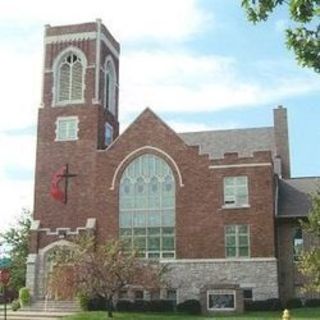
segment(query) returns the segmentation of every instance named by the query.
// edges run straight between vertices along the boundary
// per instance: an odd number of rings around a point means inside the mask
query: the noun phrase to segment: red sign
[[[54,174],[51,181],[51,186],[50,193],[53,198],[58,201],[63,202],[65,201],[65,193],[59,188],[59,184],[66,172],[66,166],[63,166],[56,172]]]
[[[5,269],[1,270],[0,271],[0,283],[1,283],[5,285],[7,285],[10,279],[10,274],[9,270]]]

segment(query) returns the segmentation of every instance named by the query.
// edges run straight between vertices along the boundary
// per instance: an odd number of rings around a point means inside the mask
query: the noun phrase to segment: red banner
[[[62,167],[56,172],[54,174],[51,181],[51,186],[50,193],[53,198],[58,201],[63,202],[65,201],[65,192],[63,191],[59,188],[59,184],[66,172],[66,165],[65,165]]]

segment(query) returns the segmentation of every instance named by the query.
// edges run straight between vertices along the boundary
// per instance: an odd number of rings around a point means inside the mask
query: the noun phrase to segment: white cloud
[[[275,104],[285,98],[309,93],[318,90],[320,81],[315,75],[306,73],[298,75],[286,74],[279,76],[278,69],[271,68],[259,79],[259,69],[256,69],[255,78],[251,74],[245,75],[240,72],[239,65],[234,59],[222,56],[206,55],[194,55],[184,52],[141,51],[124,54],[122,58],[121,73],[120,97],[122,114],[144,109],[147,105],[157,112],[202,112],[215,111],[230,108],[236,108],[269,104]]]

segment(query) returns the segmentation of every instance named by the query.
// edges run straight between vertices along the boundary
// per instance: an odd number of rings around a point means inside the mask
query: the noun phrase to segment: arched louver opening
[[[106,61],[105,72],[105,107],[113,114],[115,114],[116,102],[116,75],[114,65],[110,59]]]
[[[120,238],[123,242],[126,250],[131,251],[137,249],[141,257],[157,259],[158,258],[175,258],[175,181],[173,173],[168,164],[161,158],[152,154],[144,154],[131,162],[127,167],[122,175],[120,182],[119,199],[119,222]]]
[[[65,55],[58,67],[57,92],[57,103],[70,102],[80,102],[83,98],[83,79],[84,75],[83,72],[84,68],[80,57],[74,53],[70,53]]]

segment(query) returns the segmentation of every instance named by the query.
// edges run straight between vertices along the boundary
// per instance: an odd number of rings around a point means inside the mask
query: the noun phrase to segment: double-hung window
[[[247,176],[235,176],[233,177],[225,177],[224,180],[224,207],[246,207],[249,205],[248,192],[248,180]]]
[[[78,138],[78,117],[74,117],[73,116],[69,117],[61,117],[57,118],[56,125],[56,141],[64,141],[77,140]]]
[[[250,246],[249,225],[226,225],[225,228],[225,240],[226,258],[231,258],[250,257]]]

